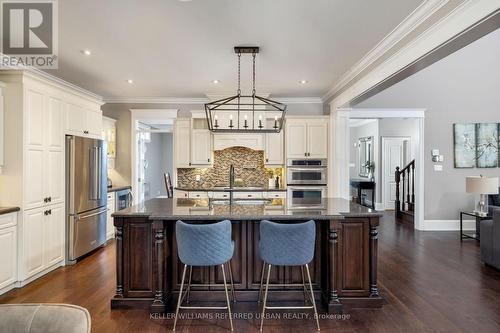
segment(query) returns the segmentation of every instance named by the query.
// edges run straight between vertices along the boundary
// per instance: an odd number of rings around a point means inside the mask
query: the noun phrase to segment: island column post
[[[338,295],[337,275],[339,274],[339,248],[338,244],[339,230],[341,227],[341,223],[336,220],[332,220],[329,222],[328,235],[328,284],[329,288],[328,293],[328,313],[341,313],[343,307],[339,300]]]
[[[116,229],[116,293],[114,298],[123,298],[123,290],[124,292],[123,285],[123,222],[122,218],[114,218],[114,225]]]
[[[370,297],[380,297],[379,292],[377,284],[377,271],[378,249],[378,232],[377,227],[379,224],[379,217],[375,218],[370,218],[370,259],[369,257],[370,263]]]
[[[154,299],[151,308],[151,312],[160,312],[164,311],[165,307],[164,294],[164,285],[165,259],[167,254],[165,250],[165,236],[164,225],[163,221],[159,220],[152,223],[152,230],[154,237],[155,242],[155,246],[154,250],[156,259],[156,274],[153,274],[153,278],[156,275]]]

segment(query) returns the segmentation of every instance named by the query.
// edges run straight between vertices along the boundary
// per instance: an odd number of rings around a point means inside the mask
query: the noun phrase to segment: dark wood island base
[[[377,286],[377,253],[379,214],[345,200],[351,212],[308,216],[280,214],[264,216],[245,214],[227,216],[232,222],[235,251],[232,264],[237,301],[257,301],[262,267],[258,252],[259,222],[264,219],[287,223],[299,222],[312,219],[316,221],[317,229],[315,257],[310,265],[313,285],[317,299],[321,299],[329,313],[342,313],[344,307],[381,307],[384,303]],[[205,223],[225,219],[217,214],[190,216],[177,213],[178,204],[173,201],[182,199],[153,199],[148,204],[151,212],[143,205],[117,213],[114,217],[116,232],[116,275],[117,279],[116,294],[111,301],[111,308],[147,308],[154,313],[173,310],[180,285],[182,265],[178,259],[175,235],[175,223],[179,218],[186,222]],[[300,267],[277,267],[271,271],[271,284],[302,283]],[[222,276],[219,268],[193,267],[192,284],[222,284]],[[295,287],[272,287],[269,296],[274,301],[303,300],[303,289]],[[192,287],[192,299],[221,300],[224,296],[221,286]]]

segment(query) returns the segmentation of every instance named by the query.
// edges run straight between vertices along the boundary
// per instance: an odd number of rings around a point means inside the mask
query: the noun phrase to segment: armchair
[[[495,209],[499,209],[500,207],[500,187],[499,189],[499,194],[493,195],[489,195],[488,197],[489,215],[492,215],[493,210]]]

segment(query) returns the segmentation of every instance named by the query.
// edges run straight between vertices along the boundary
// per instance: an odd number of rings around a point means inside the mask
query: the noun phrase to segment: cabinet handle
[[[210,162],[210,158],[208,158],[208,162]]]
[[[51,213],[51,209],[50,210],[49,208],[48,213],[50,216],[52,212]]]
[[[51,197],[48,197],[48,202],[51,202]]]
[[[190,161],[189,164],[190,167],[192,165]]]
[[[270,159],[266,158],[266,162],[269,162],[269,160]]]
[[[48,202],[48,198],[46,197],[43,199],[44,203],[47,203]]]
[[[304,153],[306,157],[307,157],[307,153]]]

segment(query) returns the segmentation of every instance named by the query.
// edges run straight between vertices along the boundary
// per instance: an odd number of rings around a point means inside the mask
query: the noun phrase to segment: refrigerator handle
[[[89,179],[90,191],[89,190],[90,196],[90,200],[98,200],[99,183],[98,182],[99,177],[98,172],[99,174],[98,165],[98,149],[97,147],[93,147],[89,149],[90,154],[89,165],[90,163],[89,169],[90,175]]]
[[[96,167],[96,196],[97,200],[101,200],[101,185],[102,169],[101,171],[102,165],[102,160],[101,162],[102,156],[102,150],[101,146],[96,148],[97,153],[97,157],[96,162],[97,160]]]

